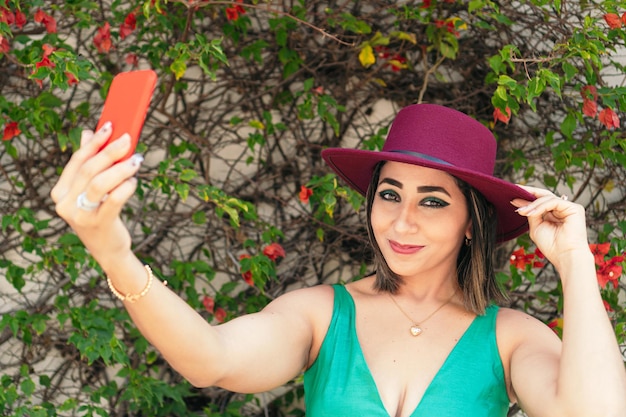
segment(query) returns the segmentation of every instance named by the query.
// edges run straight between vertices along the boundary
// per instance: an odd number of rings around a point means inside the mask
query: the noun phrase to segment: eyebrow
[[[421,193],[439,192],[449,196],[451,196],[449,192],[444,188],[440,186],[420,186],[416,188],[418,192]],[[403,188],[403,184],[396,180],[389,178],[385,178],[380,181],[380,184],[387,183],[393,186],[397,187],[401,189]]]
[[[450,196],[450,194],[445,188],[438,186],[421,186],[417,188],[418,192],[423,193],[435,192],[439,192],[447,195]]]

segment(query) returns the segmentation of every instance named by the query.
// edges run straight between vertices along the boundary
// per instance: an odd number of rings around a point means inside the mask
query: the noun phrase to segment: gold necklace
[[[389,294],[390,297],[393,302],[402,313],[406,317],[413,323],[409,329],[411,335],[415,337],[420,335],[423,331],[422,325],[436,313],[449,303],[453,299],[456,294],[456,289],[451,297],[432,312],[428,316],[422,320],[418,322],[412,319],[398,303],[393,296]]]

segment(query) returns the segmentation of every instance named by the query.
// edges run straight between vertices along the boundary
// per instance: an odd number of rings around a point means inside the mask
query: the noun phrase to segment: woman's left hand
[[[579,204],[569,201],[564,197],[560,198],[549,191],[544,189],[521,185],[519,186],[538,198],[532,202],[520,199],[513,200],[512,204],[517,208],[520,215],[527,217],[530,229],[529,233],[531,238],[538,248],[556,268],[560,269],[560,260],[567,256],[570,257],[576,253],[589,253],[584,208]]]

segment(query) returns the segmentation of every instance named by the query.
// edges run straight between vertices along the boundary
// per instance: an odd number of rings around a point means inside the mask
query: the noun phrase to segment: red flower
[[[123,23],[121,24],[120,29],[120,36],[122,40],[133,32],[136,28],[136,17],[135,13],[131,12],[126,17]]]
[[[3,140],[4,141],[9,140],[18,135],[22,132],[21,131],[18,126],[18,122],[10,122],[5,125],[2,141]]]
[[[245,14],[246,10],[241,6],[239,4],[236,4],[231,7],[226,8],[226,16],[229,21],[234,21],[238,20],[239,16]],[[243,1],[241,0],[237,0],[238,3],[242,3]]]
[[[43,56],[41,60],[35,64],[35,70],[33,70],[33,74],[40,68],[55,68],[55,63],[50,60],[49,57],[55,50],[55,48],[48,44],[44,44],[42,47],[43,51]],[[33,79],[38,84],[40,88],[43,88],[43,80],[39,79]]]
[[[136,54],[132,53],[129,53],[126,55],[125,62],[129,65],[136,67],[138,66],[138,58]]]
[[[602,123],[609,129],[615,128],[619,128],[620,124],[620,120],[616,113],[610,108],[604,108],[600,113],[598,117],[601,123]]]
[[[313,190],[303,185],[302,185],[300,189],[299,198],[302,203],[307,204],[309,203],[309,199],[312,194],[313,194]]]
[[[550,322],[548,323],[548,327],[550,327],[552,329],[559,327],[562,327],[563,319],[561,318],[555,318]]]
[[[65,72],[65,74],[67,78],[67,82],[69,86],[77,85],[79,81],[78,80],[73,74],[69,72]]]
[[[239,15],[234,7],[230,7],[225,9],[227,20],[232,21],[236,21],[239,17]]]
[[[254,286],[254,282],[252,273],[251,269],[246,271],[242,271],[241,274],[244,280],[248,285],[253,286]],[[247,254],[243,254],[238,258],[241,260],[249,258],[251,258],[251,256]]]
[[[216,320],[220,323],[222,323],[225,321],[227,314],[225,310],[223,308],[219,307],[215,310],[214,316]]]
[[[43,51],[43,58],[48,57],[57,49],[52,46],[48,44],[44,44],[42,47]]]
[[[5,23],[8,25],[12,25],[15,21],[15,14],[10,10],[2,8],[1,10],[0,8],[0,22]]]
[[[595,244],[589,244],[590,249],[594,256],[594,260],[596,265],[602,265],[604,262],[604,258],[608,253],[610,249],[610,241],[605,243]]]
[[[376,46],[374,49],[377,53],[380,59],[385,59],[389,58],[390,54],[389,52],[389,48],[385,46]]]
[[[4,53],[5,54],[9,52],[10,50],[10,45],[7,39],[4,37],[0,35],[0,53]]]
[[[495,108],[493,114],[494,119],[494,123],[498,121],[500,121],[506,124],[508,124],[510,120],[511,116],[511,111],[509,107],[507,106],[505,112],[506,110],[506,114],[502,113],[502,112],[499,108]]]
[[[612,312],[614,311],[612,307],[610,305],[606,300],[603,300],[603,303],[606,311],[608,312]]]
[[[597,105],[596,101],[598,96],[596,87],[589,85],[585,85],[581,90],[581,95],[583,99],[583,113],[590,117],[595,117],[597,113]]]
[[[596,101],[598,97],[597,90],[595,86],[589,85],[585,85],[581,90],[581,96],[585,99]]]
[[[202,303],[206,311],[212,314],[214,313],[215,304],[214,299],[210,297],[207,295],[205,295],[202,300]]]
[[[514,266],[518,269],[525,269],[527,265],[532,265],[532,267],[539,268],[543,267],[545,264],[540,260],[545,258],[543,254],[537,249],[532,253],[525,253],[525,249],[522,247],[513,252],[510,257],[510,264]]]
[[[420,8],[429,8],[431,6],[432,0],[424,0],[421,5]]]
[[[563,318],[556,318],[547,324],[549,328],[553,330],[557,335],[561,336],[561,335],[563,328]]]
[[[594,101],[588,99],[584,99],[583,102],[583,113],[589,117],[595,117],[597,113],[597,103]]]
[[[392,71],[397,72],[401,71],[404,68],[406,68],[406,65],[404,65],[406,62],[406,58],[400,55],[395,55],[389,62],[391,66],[392,70]]]
[[[20,29],[24,28],[22,27],[28,22],[24,13],[18,10],[18,11],[15,12],[15,25]]]
[[[610,281],[612,283],[614,288],[618,288],[618,280],[622,273],[622,266],[617,264],[618,262],[622,262],[624,258],[623,256],[618,256],[608,261],[602,265],[600,267],[597,271],[597,278],[599,285],[604,289]]]
[[[35,65],[37,69],[43,67],[55,68],[55,64],[53,62],[52,63],[48,57],[44,57],[41,61],[37,62]]]
[[[263,254],[273,261],[277,261],[275,260],[279,257],[285,258],[285,252],[281,245],[277,243],[273,243],[266,246],[263,250]]]
[[[613,13],[608,13],[603,15],[604,19],[608,25],[611,29],[616,29],[621,27],[622,26],[622,22],[617,14]]]
[[[512,253],[510,257],[510,264],[513,265],[518,269],[525,269],[526,264],[527,264],[525,251],[524,248],[519,248]]]
[[[459,37],[460,34],[456,29],[454,20],[448,20],[446,24],[446,28],[448,32],[453,34],[457,37]]]
[[[540,260],[545,259],[545,257],[537,247],[534,252],[534,257],[537,259],[533,260],[532,266],[535,268],[541,268],[545,266],[545,263]]]
[[[34,16],[35,22],[45,24],[47,33],[57,33],[57,24],[55,19],[51,16],[44,12],[40,9],[38,9]]]
[[[248,285],[252,286],[256,285],[254,283],[252,272],[249,270],[247,271],[241,273],[243,274],[241,274],[244,280]]]
[[[101,53],[108,53],[112,46],[110,30],[110,25],[107,21],[102,27],[98,29],[96,34],[94,37],[93,42],[97,49]]]

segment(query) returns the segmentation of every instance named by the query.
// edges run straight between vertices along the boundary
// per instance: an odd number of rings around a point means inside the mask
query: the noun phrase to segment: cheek
[[[378,237],[381,232],[384,228],[388,227],[388,223],[387,217],[384,212],[380,210],[379,206],[377,210],[377,205],[374,203],[372,207],[370,218],[370,223],[372,232],[375,240],[379,241]]]

